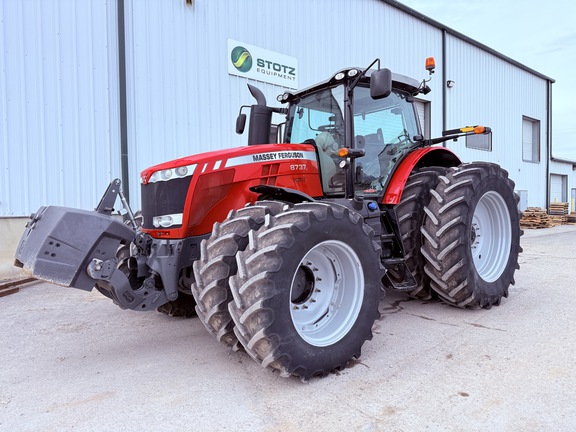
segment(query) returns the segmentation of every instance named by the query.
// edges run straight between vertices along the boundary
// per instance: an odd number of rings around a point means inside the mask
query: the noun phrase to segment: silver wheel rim
[[[341,241],[332,240],[321,243],[312,248],[302,259],[293,278],[290,291],[290,312],[293,325],[301,338],[311,345],[321,347],[332,345],[342,339],[351,329],[358,317],[364,296],[364,276],[361,263],[357,255],[351,247]]]
[[[509,258],[511,245],[512,227],[510,216],[506,203],[499,193],[491,191],[484,194],[479,201],[474,212],[471,230],[471,250],[476,270],[480,277],[487,282],[494,282],[501,276],[505,269]]]

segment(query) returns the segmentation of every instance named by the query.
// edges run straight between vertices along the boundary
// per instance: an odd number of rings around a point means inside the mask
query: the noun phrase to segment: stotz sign
[[[229,39],[228,42],[228,70],[229,74],[244,77],[294,89],[298,89],[298,67],[296,58],[291,57],[241,42]]]

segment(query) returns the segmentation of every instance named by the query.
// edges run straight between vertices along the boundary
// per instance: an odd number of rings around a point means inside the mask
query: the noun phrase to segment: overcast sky
[[[552,122],[553,156],[576,161],[576,2],[572,0],[436,0],[398,0],[403,4],[517,61],[555,80],[553,87],[553,118]]]

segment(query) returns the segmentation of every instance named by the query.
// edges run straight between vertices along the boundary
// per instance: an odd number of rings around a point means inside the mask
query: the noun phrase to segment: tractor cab
[[[325,196],[353,198],[357,192],[369,196],[379,196],[384,192],[397,163],[408,153],[418,147],[425,145],[414,104],[414,96],[430,91],[425,81],[421,83],[413,79],[393,73],[387,68],[370,69],[380,60],[376,59],[367,69],[349,68],[340,71],[327,80],[296,92],[286,92],[278,97],[279,103],[288,104],[288,108],[274,108],[266,106],[264,95],[256,88],[248,85],[258,104],[252,105],[248,141],[249,145],[271,142],[270,137],[276,133],[276,127],[271,124],[272,113],[286,114],[286,120],[276,141],[287,143],[303,143],[315,145],[320,168],[322,188]],[[240,114],[237,125],[237,132],[242,133],[247,116]]]
[[[346,69],[336,74],[328,81],[294,94],[286,93],[280,97],[280,101],[289,103],[284,142],[291,143],[312,142],[317,148],[324,194],[328,196],[353,196],[355,191],[366,195],[380,195],[384,189],[394,166],[406,153],[423,144],[423,140],[412,96],[419,91],[419,82],[391,73],[387,69],[363,71],[356,69]],[[375,81],[371,80],[372,73],[379,77]],[[379,78],[386,73],[388,80]]]

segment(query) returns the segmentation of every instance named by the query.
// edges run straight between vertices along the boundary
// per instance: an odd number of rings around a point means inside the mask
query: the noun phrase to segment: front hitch
[[[119,252],[119,248],[128,249],[132,243],[138,244],[143,241],[137,233],[137,223],[122,191],[120,179],[113,179],[94,212],[65,207],[52,206],[42,207],[30,217],[17,249],[14,265],[23,269],[33,277],[60,285],[90,291],[95,287],[122,308],[145,311],[154,309],[177,298],[177,280],[178,274],[174,267],[180,257],[173,254],[151,254],[154,259],[139,262],[137,271],[133,272],[125,262],[125,258]],[[112,215],[115,202],[119,196],[132,227]],[[161,283],[164,278],[169,285]]]
[[[17,249],[15,265],[22,268],[36,278],[60,285],[91,291],[96,281],[85,271],[94,258],[104,261],[115,259],[116,250],[121,242],[131,242],[136,234],[132,229],[110,216],[96,212],[57,206],[46,206],[31,215]]]
[[[118,268],[117,250],[121,244],[129,244],[134,241],[136,233],[133,229],[105,212],[89,211],[65,207],[49,206],[40,208],[30,219],[17,249],[15,264],[36,278],[60,285],[91,291],[98,282],[99,288],[105,287],[111,298],[122,308],[145,311],[152,310],[169,301],[165,292],[161,287],[157,287],[153,275],[146,278],[142,281],[135,281]]]

